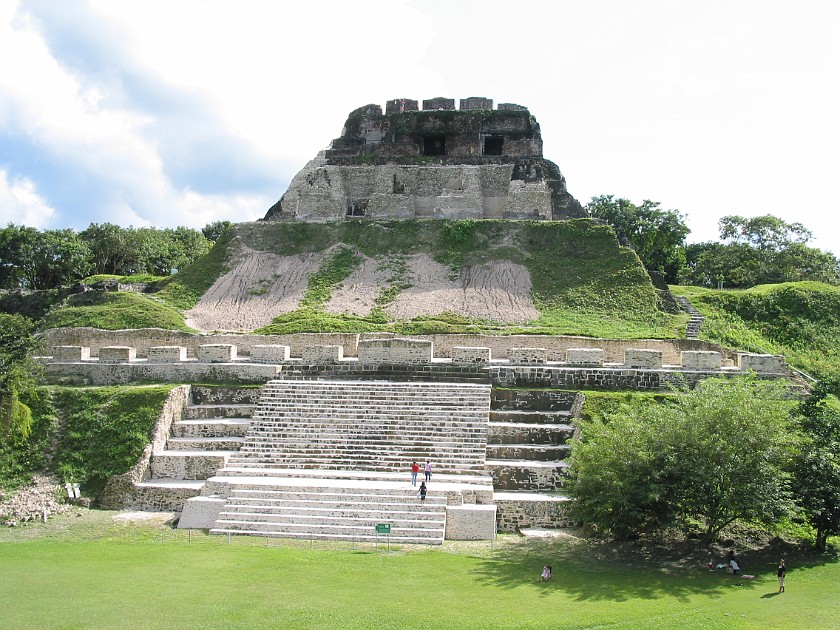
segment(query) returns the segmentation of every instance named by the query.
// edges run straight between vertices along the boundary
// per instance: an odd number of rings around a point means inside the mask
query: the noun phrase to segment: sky
[[[339,134],[349,111],[368,103],[383,105],[389,99],[481,96],[526,105],[541,124],[545,157],[559,164],[570,191],[584,205],[595,195],[611,194],[639,203],[648,198],[685,215],[692,243],[717,239],[719,217],[772,215],[803,224],[815,234],[811,245],[840,254],[840,16],[838,0],[310,0],[303,2],[240,0],[0,0],[0,222],[51,229],[110,222],[125,226],[200,227],[214,220],[258,220],[284,192],[295,173]]]

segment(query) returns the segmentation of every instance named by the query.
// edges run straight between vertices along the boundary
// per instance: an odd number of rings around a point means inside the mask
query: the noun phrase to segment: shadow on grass
[[[676,543],[674,547],[648,546],[632,543],[620,544],[578,539],[564,540],[522,540],[496,548],[491,559],[484,559],[476,565],[475,573],[478,581],[501,588],[514,589],[527,585],[537,589],[541,596],[547,596],[559,590],[576,601],[619,601],[668,597],[685,600],[692,595],[703,593],[710,595],[719,594],[731,588],[765,589],[770,581],[776,582],[776,569],[779,558],[788,558],[788,567],[805,568],[839,561],[835,553],[828,556],[783,543],[739,554],[742,570],[757,575],[753,581],[719,571],[709,571],[707,567],[712,552],[693,543]],[[542,566],[552,564],[554,578],[549,582],[541,582],[539,578]]]

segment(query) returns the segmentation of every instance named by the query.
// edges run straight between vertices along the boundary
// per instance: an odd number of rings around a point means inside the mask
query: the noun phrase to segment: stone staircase
[[[573,419],[576,405],[580,404],[579,393],[555,390],[513,390],[495,389],[492,395],[488,439],[486,466],[493,478],[495,489],[503,491],[555,491],[562,487],[566,464],[565,460],[570,448],[569,443],[574,433]]]
[[[491,533],[495,516],[492,481],[484,472],[490,385],[439,382],[323,381],[283,380],[266,384],[240,451],[228,459],[227,465],[208,481],[201,495],[187,502],[180,527],[196,527],[210,519],[210,532],[313,539],[376,540],[375,524],[391,524],[391,542],[440,544],[445,537],[448,505],[489,516]],[[433,472],[426,501],[421,501],[410,481],[410,463],[432,461]]]
[[[134,506],[144,509],[180,511],[185,500],[198,495],[207,480],[224,467],[231,456],[242,446],[260,390],[255,388],[192,386],[182,419],[172,424],[171,433],[163,449],[153,452],[150,466],[151,478],[134,485]]]
[[[691,316],[686,326],[686,338],[697,338],[705,318],[696,309],[686,297],[682,296],[675,296],[675,298],[685,312]]]

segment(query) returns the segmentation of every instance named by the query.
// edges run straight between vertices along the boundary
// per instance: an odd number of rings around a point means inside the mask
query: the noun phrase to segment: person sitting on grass
[[[550,565],[544,565],[540,578],[543,581],[547,581],[551,580],[552,576],[552,569]]]

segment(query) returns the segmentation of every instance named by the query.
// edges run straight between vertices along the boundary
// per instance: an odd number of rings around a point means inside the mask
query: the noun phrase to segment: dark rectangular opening
[[[503,147],[504,139],[500,137],[487,137],[484,141],[484,155],[493,156],[499,156],[503,155]]]
[[[445,136],[424,136],[423,155],[428,156],[435,156],[446,155],[446,149]]]

